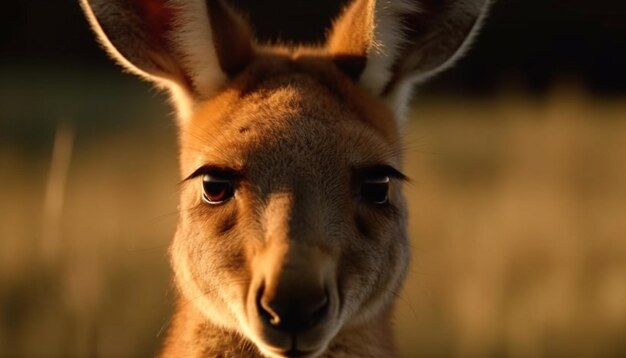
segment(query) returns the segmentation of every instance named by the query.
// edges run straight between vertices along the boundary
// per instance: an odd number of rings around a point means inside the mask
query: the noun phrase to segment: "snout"
[[[255,276],[249,288],[247,304],[247,319],[253,338],[258,347],[268,355],[278,357],[314,357],[324,350],[336,332],[339,301],[335,276],[335,266],[331,258],[313,249],[296,253],[290,250],[282,255],[270,255],[254,270]]]
[[[259,320],[277,330],[290,334],[295,334],[303,332],[312,328],[316,325],[324,320],[328,314],[329,302],[327,291],[324,287],[301,287],[296,281],[296,284],[287,284],[287,289],[283,291],[275,291],[266,290],[263,284],[259,289],[257,295],[256,308]]]

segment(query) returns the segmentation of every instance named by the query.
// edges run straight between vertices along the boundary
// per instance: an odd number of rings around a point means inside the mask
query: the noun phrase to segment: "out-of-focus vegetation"
[[[561,88],[545,98],[533,100],[518,96],[507,96],[481,101],[440,99],[417,103],[409,130],[409,154],[406,161],[408,171],[414,180],[408,189],[414,262],[403,299],[398,304],[399,340],[404,356],[426,356],[595,357],[624,356],[626,352],[626,190],[626,101],[592,99],[569,88]]]
[[[398,300],[397,335],[402,356],[495,356],[528,357],[551,356],[623,356],[626,352],[626,199],[626,99],[597,99],[565,86],[545,97],[531,99],[516,92],[483,99],[428,97],[417,100],[407,128],[406,171],[412,179],[406,190],[410,205],[413,265],[404,291]],[[145,97],[146,86],[96,75],[88,80],[51,70],[60,77],[43,79],[35,73],[31,82],[4,72],[0,84],[0,357],[137,357],[154,355],[162,341],[175,295],[170,286],[167,247],[176,225],[177,177],[175,127],[158,99]]]

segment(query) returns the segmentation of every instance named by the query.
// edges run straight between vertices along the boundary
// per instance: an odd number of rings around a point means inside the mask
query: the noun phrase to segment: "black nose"
[[[260,319],[279,330],[290,333],[298,333],[310,329],[322,320],[328,313],[329,300],[325,290],[317,290],[317,292],[293,292],[292,294],[286,293],[278,295],[265,293],[262,286],[257,294],[257,307]]]

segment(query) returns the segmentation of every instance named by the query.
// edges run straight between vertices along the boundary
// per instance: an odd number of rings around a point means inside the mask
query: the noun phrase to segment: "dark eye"
[[[370,203],[378,205],[385,204],[387,203],[389,199],[388,195],[389,187],[389,182],[390,180],[388,176],[384,176],[382,177],[368,178],[363,180],[361,184],[360,190],[360,194],[363,200]]]
[[[202,176],[203,186],[203,200],[207,203],[212,205],[216,205],[221,204],[227,201],[234,196],[234,188],[233,184],[231,180],[217,177],[206,174]]]

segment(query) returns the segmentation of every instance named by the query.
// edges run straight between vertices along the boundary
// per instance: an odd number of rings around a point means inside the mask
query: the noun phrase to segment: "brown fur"
[[[318,247],[324,253],[319,258],[302,257],[298,260],[311,265],[321,265],[330,260],[339,284],[344,283],[346,295],[352,295],[355,301],[375,306],[388,302],[390,291],[398,290],[409,257],[404,229],[403,200],[400,194],[400,183],[393,183],[395,208],[383,213],[355,205],[350,192],[350,167],[356,163],[383,162],[400,166],[401,144],[392,114],[376,100],[364,101],[365,93],[339,72],[329,61],[309,55],[303,56],[271,56],[260,59],[218,96],[207,101],[180,131],[182,173],[192,173],[201,162],[243,167],[256,186],[240,190],[240,205],[218,212],[200,207],[198,185],[190,185],[183,190],[181,205],[182,218],[172,251],[175,271],[183,264],[176,258],[193,252],[193,263],[186,265],[194,277],[218,276],[217,282],[228,282],[233,296],[246,291],[264,262],[254,263],[259,256],[279,252],[273,261],[279,268],[287,245],[305,245],[302,255],[312,256]],[[209,356],[220,356],[224,348],[235,349],[232,356],[241,356],[243,351],[255,357],[256,349],[238,334],[228,334],[226,347],[208,338],[228,331],[212,325],[184,298],[163,356],[181,356],[180,349],[193,349],[194,353],[210,351]],[[384,310],[359,322],[332,340],[326,356],[391,356],[389,305]],[[225,235],[216,235],[216,229],[234,216],[238,223]],[[354,219],[362,216],[370,229],[368,236],[358,231]],[[203,261],[213,261],[212,272],[207,272]],[[178,273],[179,284],[185,286],[185,274]],[[212,291],[212,283],[206,283],[200,291]],[[377,292],[379,286],[385,287],[389,291]],[[180,345],[181,341],[194,343]]]
[[[424,69],[420,64],[426,60],[430,69],[456,55],[482,14],[486,0],[452,0],[432,20],[448,27],[442,30],[428,22],[433,29],[410,42],[401,21],[420,12],[418,0],[354,0],[335,23],[325,47],[263,47],[254,43],[247,23],[221,0],[88,0],[81,3],[106,48],[124,67],[171,90],[179,116],[180,171],[184,180],[181,191],[179,224],[170,252],[175,281],[180,295],[162,357],[394,357],[391,323],[394,299],[404,279],[409,259],[405,203],[402,191],[402,147],[398,117],[409,96],[403,86]],[[217,205],[203,201],[203,176],[207,167],[236,173],[233,198]],[[364,199],[358,172],[373,165],[391,170],[387,203],[379,205]],[[289,327],[286,314],[277,312],[288,306],[300,309]],[[167,24],[141,18],[146,12],[167,20]],[[393,102],[404,101],[399,107],[380,93],[386,83]]]

